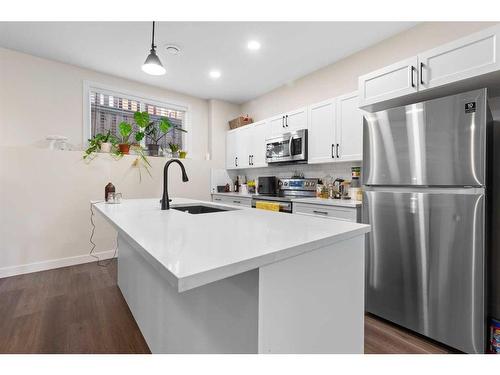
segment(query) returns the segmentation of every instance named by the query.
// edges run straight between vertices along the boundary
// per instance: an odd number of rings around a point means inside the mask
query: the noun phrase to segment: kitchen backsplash
[[[310,164],[296,164],[280,166],[269,166],[264,168],[260,168],[233,170],[212,170],[212,188],[215,189],[216,185],[223,185],[231,181],[235,181],[237,175],[245,175],[248,180],[256,179],[260,176],[275,176],[279,178],[289,178],[296,172],[303,173],[305,178],[323,178],[327,176],[349,180],[351,179],[351,167],[356,166],[361,166],[361,162],[344,162],[340,163]]]

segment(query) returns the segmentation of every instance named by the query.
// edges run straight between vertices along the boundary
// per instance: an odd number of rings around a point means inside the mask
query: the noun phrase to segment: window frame
[[[91,137],[91,113],[90,92],[95,90],[105,94],[111,95],[124,96],[130,99],[178,111],[184,111],[184,119],[183,128],[188,132],[186,133],[182,132],[182,138],[183,150],[187,151],[190,155],[191,135],[191,125],[190,120],[189,105],[179,102],[173,101],[169,99],[156,97],[142,93],[133,92],[129,90],[118,87],[85,80],[83,82],[83,140],[82,144],[84,148],[88,147],[88,141]]]

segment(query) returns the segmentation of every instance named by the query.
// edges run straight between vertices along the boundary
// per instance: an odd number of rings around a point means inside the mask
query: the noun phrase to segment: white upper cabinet
[[[362,111],[358,108],[359,98],[357,92],[353,92],[336,98],[319,103],[310,106],[309,110],[308,155],[308,164],[342,161],[358,161],[362,160],[362,142],[363,116]]]
[[[331,162],[335,156],[335,136],[336,114],[336,102],[334,98],[320,103],[315,104],[310,106],[309,111],[308,149],[308,163],[320,163]]]
[[[495,77],[495,73],[500,71],[500,26],[494,26],[422,53],[399,62],[359,77],[358,85],[360,97],[359,106],[368,110],[375,111],[391,107],[409,104],[413,102],[431,99],[437,95],[441,96],[450,95],[458,91],[465,91],[489,85]],[[434,91],[429,90],[438,87],[442,89]]]
[[[237,167],[236,150],[236,144],[237,138],[236,140],[237,135],[236,130],[231,130],[233,131],[228,131],[226,134],[226,168],[229,169],[234,169]]]
[[[270,129],[269,134],[271,136],[278,136],[283,133],[286,132],[285,129],[285,115],[278,115],[280,116],[275,116],[269,119],[269,125],[268,125]]]
[[[273,117],[269,119],[270,136],[278,136],[285,133],[301,129],[308,129],[308,121],[307,106],[299,109],[295,110]]]
[[[285,132],[294,131],[301,129],[308,129],[307,112],[307,108],[305,107],[286,113],[285,116]]]
[[[263,167],[267,166],[265,158],[265,141],[268,130],[268,121],[262,121],[233,130],[227,132],[226,145],[226,169],[237,169]]]
[[[419,90],[425,90],[499,70],[500,66],[499,60],[500,56],[499,51],[500,45],[498,32],[500,31],[500,27],[494,27],[473,34],[461,39],[433,49],[418,55],[419,62],[420,82]]]
[[[418,90],[418,79],[417,74],[418,58],[415,56],[359,77],[359,92],[360,98],[359,105],[364,106],[417,92]]]
[[[336,143],[335,156],[338,160],[345,161],[353,161],[362,160],[363,134],[363,112],[358,108],[359,100],[358,93],[355,92],[338,97],[336,101],[336,128],[335,137]]]
[[[250,162],[250,167],[256,168],[261,167],[267,166],[266,159],[266,145],[265,141],[267,136],[269,126],[267,121],[261,121],[252,125],[250,132],[250,136],[248,142],[250,146],[249,150]]]

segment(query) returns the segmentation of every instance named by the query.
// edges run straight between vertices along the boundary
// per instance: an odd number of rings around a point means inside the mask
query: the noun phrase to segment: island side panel
[[[168,283],[164,276],[141,256],[136,251],[123,236],[119,236],[118,279],[118,285],[152,353],[257,353],[258,345],[258,270],[254,270],[180,293]]]
[[[364,349],[364,235],[363,235],[272,264],[260,268],[259,277],[259,353],[363,353]]]

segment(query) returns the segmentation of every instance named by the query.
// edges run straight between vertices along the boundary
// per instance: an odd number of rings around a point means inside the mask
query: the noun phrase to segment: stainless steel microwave
[[[266,163],[303,163],[307,162],[307,129],[301,129],[293,132],[285,133],[277,137],[266,139]]]

